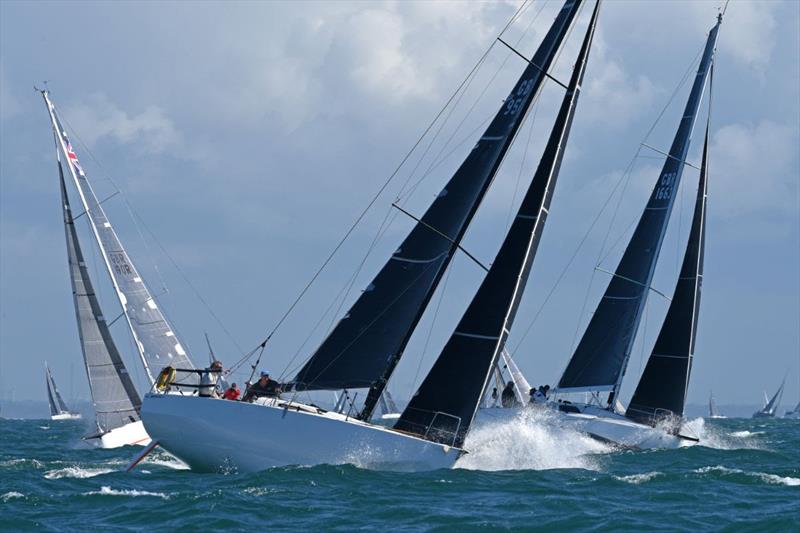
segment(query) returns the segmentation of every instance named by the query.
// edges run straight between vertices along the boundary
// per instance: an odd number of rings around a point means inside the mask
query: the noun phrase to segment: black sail
[[[358,299],[295,377],[291,385],[298,390],[371,388],[362,417],[368,418],[388,379],[400,358],[413,331],[452,257],[457,246],[487,190],[542,83],[583,0],[567,0],[536,53],[501,108],[471,152],[410,233]]]
[[[559,392],[611,391],[608,405],[612,405],[624,374],[644,307],[682,174],[694,124],[713,55],[721,19],[710,32],[688,100],[667,158],[652,193],[624,254],[578,346],[560,380],[558,386]]]
[[[709,132],[707,125],[705,135],[699,183],[690,233],[683,262],[673,298],[651,354],[626,412],[627,417],[639,422],[655,425],[663,418],[682,417],[691,370],[694,351],[702,282],[705,244],[705,229],[707,194],[708,146]]]
[[[599,1],[596,6],[567,90],[540,162],[519,210],[491,267],[458,325],[433,366],[397,422],[396,429],[420,435],[428,439],[461,447],[492,371],[504,346],[519,305],[543,231],[575,111],[600,6]]]
[[[63,168],[59,160],[59,177],[67,247],[68,261],[80,342],[96,415],[97,430],[102,433],[138,420],[141,401],[120,354],[114,342],[96,296],[79,242],[65,185]]]

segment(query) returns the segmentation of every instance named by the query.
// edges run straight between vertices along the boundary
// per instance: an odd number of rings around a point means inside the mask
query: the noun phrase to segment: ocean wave
[[[750,472],[734,468],[730,468],[720,465],[703,467],[693,470],[693,472],[702,474],[713,473],[719,473],[725,475],[742,475],[756,478],[771,484],[780,484],[788,486],[800,486],[800,478],[796,478],[787,476],[782,476],[761,472]]]
[[[10,467],[15,466],[22,465],[26,465],[30,464],[34,469],[38,469],[43,468],[43,464],[39,461],[35,459],[19,458],[2,461],[0,461],[0,468]]]
[[[92,491],[83,493],[84,496],[100,495],[111,496],[121,496],[136,497],[143,496],[156,497],[164,499],[169,499],[170,495],[160,492],[153,492],[140,490],[120,489],[114,489],[109,486],[101,486],[100,491]]]
[[[597,454],[608,452],[613,449],[584,434],[571,429],[558,426],[552,419],[550,414],[544,411],[522,410],[514,418],[504,421],[486,422],[472,429],[468,435],[465,446],[469,453],[456,462],[455,468],[492,471],[505,470],[541,470],[565,468],[577,468],[589,470],[600,470]]]
[[[5,493],[0,496],[0,500],[5,503],[13,499],[25,498],[25,495],[19,492],[14,491],[10,491],[10,492]]]
[[[88,478],[119,471],[117,469],[101,468],[86,468],[78,466],[71,466],[65,468],[49,471],[44,474],[44,477],[48,479],[73,478],[81,479]]]
[[[662,473],[655,471],[643,473],[624,476],[612,476],[617,480],[632,484],[640,484],[651,480],[658,476],[662,475]]]
[[[760,435],[766,433],[763,431],[757,431],[753,432],[746,430],[741,431],[737,431],[730,433],[730,437],[741,438],[748,438],[753,436]]]

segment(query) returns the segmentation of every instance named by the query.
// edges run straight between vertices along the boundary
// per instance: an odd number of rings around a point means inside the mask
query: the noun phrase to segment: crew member
[[[276,381],[271,379],[268,371],[262,371],[260,374],[260,379],[249,387],[242,400],[246,402],[250,402],[259,397],[277,397],[282,391],[282,385]]]
[[[223,395],[223,399],[230,400],[234,401],[239,399],[241,392],[236,383],[232,383],[230,387],[226,389]]]
[[[506,408],[510,408],[516,406],[516,397],[514,389],[514,385],[513,381],[509,381],[506,385],[501,394],[501,403],[502,407]]]

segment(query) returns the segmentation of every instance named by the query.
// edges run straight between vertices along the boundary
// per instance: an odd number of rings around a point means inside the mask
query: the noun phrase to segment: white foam
[[[695,473],[719,472],[725,474],[739,474],[758,478],[765,482],[772,484],[782,484],[788,486],[800,486],[800,478],[778,476],[778,475],[760,472],[749,472],[738,469],[725,467],[720,465],[699,468],[694,470]]]
[[[699,445],[709,448],[724,450],[749,449],[762,449],[762,443],[757,439],[752,438],[765,433],[762,431],[751,432],[746,430],[728,433],[718,426],[709,426],[701,425],[700,430],[697,434],[700,439]]]
[[[548,412],[531,410],[520,410],[516,417],[508,420],[482,423],[478,426],[474,426],[468,435],[465,446],[469,453],[457,461],[455,467],[473,470],[538,470],[562,468],[579,468],[591,470],[599,470],[599,462],[595,454],[613,451],[611,448],[575,430],[558,426]]]
[[[746,430],[745,430],[743,431],[738,431],[730,433],[731,438],[732,437],[739,438],[747,438],[758,435],[764,434],[766,432],[762,431],[751,432]]]
[[[8,502],[9,500],[21,498],[25,498],[25,495],[21,493],[14,491],[9,491],[11,492],[4,493],[0,498],[4,503]]]
[[[624,476],[613,476],[617,480],[632,484],[640,484],[651,480],[660,475],[662,473],[653,471],[654,472],[649,472]]]
[[[131,497],[147,496],[152,497],[158,497],[164,499],[169,499],[169,495],[159,492],[142,491],[138,490],[114,489],[109,486],[102,486],[99,491],[91,491],[82,494],[87,496],[92,495],[126,496]]]
[[[49,471],[44,474],[44,477],[48,479],[73,478],[81,479],[94,477],[99,475],[111,473],[116,471],[115,469],[101,468],[85,468],[78,466],[71,466],[65,468]]]

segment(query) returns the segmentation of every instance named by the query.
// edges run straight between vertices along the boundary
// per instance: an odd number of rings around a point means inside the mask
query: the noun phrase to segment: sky
[[[46,81],[82,162],[101,199],[114,195],[103,205],[140,271],[198,365],[208,361],[204,332],[226,366],[262,341],[485,52],[489,52],[466,89],[446,110],[269,343],[260,366],[289,378],[391,254],[413,223],[390,207],[397,198],[409,212],[421,214],[464,157],[525,66],[521,59],[494,41],[520,2],[18,2],[0,1],[0,399],[44,400],[43,362],[47,359],[61,388],[77,398],[88,398],[68,278],[52,137],[45,106],[33,87]],[[756,404],[788,374],[784,405],[800,400],[800,58],[800,2],[731,1],[719,37],[712,100],[707,246],[696,355],[688,401],[704,403],[712,389],[719,403]],[[532,384],[556,382],[609,279],[598,269],[613,270],[658,175],[663,157],[639,144],[668,148],[688,92],[683,75],[692,71],[721,1],[648,2],[609,0],[604,3],[571,136],[544,235],[508,346]],[[547,84],[464,239],[463,246],[484,263],[490,263],[536,166],[562,94],[556,83]],[[482,272],[465,256],[458,256],[413,337],[389,388],[397,399],[405,402],[438,354],[480,282]],[[697,186],[697,172],[687,167],[653,285],[669,296],[677,277]],[[560,3],[535,1],[502,36],[530,57],[555,16]],[[669,301],[651,296],[623,386],[623,401],[633,391]],[[80,234],[107,317],[121,312],[84,223]],[[585,8],[551,74],[567,81],[590,13]],[[143,374],[122,319],[111,330],[141,388]],[[709,96],[707,90],[689,158],[698,161]],[[367,250],[386,216],[392,221],[365,259]]]

